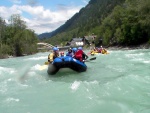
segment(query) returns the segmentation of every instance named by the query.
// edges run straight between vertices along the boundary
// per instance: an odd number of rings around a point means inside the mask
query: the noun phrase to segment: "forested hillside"
[[[6,24],[5,20],[3,20],[0,16],[0,58],[5,58],[11,55],[12,56],[21,56],[27,54],[32,54],[37,52],[37,43],[38,39],[33,30],[27,29],[27,27],[25,23],[25,21],[21,20],[21,19],[20,15],[16,14],[15,14],[11,16],[9,20],[10,24]]]
[[[103,45],[111,46],[114,45],[120,45],[124,46],[137,45],[149,42],[150,38],[150,0],[91,0],[87,6],[81,9],[79,13],[77,13],[71,18],[63,25],[62,26],[51,33],[48,39],[47,39],[43,41],[49,42],[53,44],[60,44],[65,45],[67,41],[71,40],[71,38],[76,37],[81,37],[85,35],[89,35],[93,33],[97,35],[96,42],[98,42],[99,38],[103,38]]]

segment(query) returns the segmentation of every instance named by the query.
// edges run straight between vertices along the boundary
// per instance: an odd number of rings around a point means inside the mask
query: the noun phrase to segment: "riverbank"
[[[145,43],[147,44],[143,44],[136,46],[116,46],[106,47],[106,49],[111,50],[127,50],[140,49],[150,49],[150,44],[149,44]]]
[[[4,55],[0,55],[0,59],[5,59],[9,58],[20,57],[25,56],[32,55],[34,54],[24,54],[21,56],[15,56],[6,54]]]
[[[147,44],[143,44],[136,46],[115,46],[105,47],[104,45],[104,49],[105,48],[108,50],[127,50],[140,49],[150,49],[150,44],[146,43]],[[2,55],[1,54],[0,59],[4,59],[16,57],[16,56],[12,56],[13,55],[9,56],[11,55]],[[89,50],[93,47],[95,46],[88,46],[90,47],[85,47],[85,49],[89,49]],[[21,55],[23,56],[27,56],[27,54],[23,54],[25,55]],[[17,56],[17,57],[21,57],[19,56]],[[29,55],[31,55],[30,53]]]

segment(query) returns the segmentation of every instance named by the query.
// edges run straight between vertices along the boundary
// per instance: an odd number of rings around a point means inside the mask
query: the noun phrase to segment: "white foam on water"
[[[150,60],[144,60],[143,63],[148,64],[150,63]]]
[[[131,61],[136,61],[134,62],[138,61],[144,63],[150,63],[150,61],[145,60],[144,55],[144,53],[140,53],[138,54],[126,54],[125,56],[129,58],[130,58]]]
[[[100,83],[96,80],[92,81],[89,82],[85,81],[83,82],[89,85],[92,84],[96,84]]]
[[[126,57],[130,58],[134,58],[138,56],[139,58],[139,56],[143,56],[145,54],[143,53],[139,53],[137,54],[125,54]]]
[[[3,93],[7,92],[7,86],[6,82],[1,82],[0,85],[0,93],[5,94]]]
[[[40,69],[41,67],[41,65],[37,64],[32,67],[31,68],[32,71],[35,71]]]
[[[148,64],[150,63],[150,60],[146,60],[143,58],[135,58],[130,61],[133,61],[137,62],[138,61],[143,63]]]
[[[10,97],[8,98],[4,101],[8,103],[13,102],[19,102],[20,100],[19,99],[15,99],[15,98]]]
[[[110,65],[105,66],[111,70],[114,70],[118,72],[125,72],[126,71],[124,67],[122,66],[118,66]]]
[[[18,84],[21,86],[25,88],[29,87],[29,85],[25,84]]]
[[[36,76],[36,73],[33,71],[31,71],[27,74],[31,77],[32,76]]]
[[[12,68],[0,67],[0,75],[4,74],[5,73],[12,74],[16,72],[15,69]]]
[[[84,81],[84,84],[88,85],[84,87],[86,87],[86,98],[90,99],[88,100],[92,100],[96,98],[98,97],[96,96],[95,93],[92,92],[91,87],[92,86],[97,87],[99,84],[100,83],[96,80],[92,81]]]
[[[24,60],[38,60],[47,59],[47,56],[41,56],[39,57],[34,57],[26,59]]]
[[[74,81],[76,82],[72,83],[70,88],[74,91],[76,91],[79,87],[80,86],[80,82],[78,81]]]
[[[143,61],[145,59],[141,58],[135,58],[130,61]]]
[[[5,94],[3,93],[7,92],[7,89],[5,88],[0,88],[0,93]]]

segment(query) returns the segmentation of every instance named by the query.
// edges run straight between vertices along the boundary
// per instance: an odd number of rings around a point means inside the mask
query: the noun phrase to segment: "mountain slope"
[[[41,38],[49,38],[56,35],[57,34],[63,32],[72,30],[78,28],[83,29],[84,26],[91,27],[96,26],[94,25],[99,25],[101,23],[100,19],[108,15],[117,4],[120,4],[125,1],[123,0],[91,0],[88,5],[84,8],[83,8],[71,18],[67,21],[66,22],[65,24],[61,26],[57,29],[54,31],[50,33],[44,33],[39,35],[38,37]],[[91,23],[90,25],[88,24]]]
[[[96,46],[98,44],[98,40],[101,39],[103,40],[102,43],[107,46],[115,45],[130,46],[137,45],[145,43],[150,42],[150,1],[148,0],[90,0],[89,4],[87,6],[83,8],[71,18],[63,25],[48,35],[50,37],[43,41],[56,45],[59,44],[64,45],[73,38],[78,37],[82,37],[86,35],[90,35],[93,33],[97,36],[95,42]]]

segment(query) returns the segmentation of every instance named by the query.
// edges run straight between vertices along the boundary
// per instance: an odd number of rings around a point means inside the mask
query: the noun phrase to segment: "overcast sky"
[[[76,13],[79,12],[79,11],[81,8],[86,6],[90,0],[1,0],[0,3],[0,17],[1,17],[6,20],[7,23],[8,21],[8,20],[12,14],[20,14],[22,19],[25,21],[29,29],[32,29],[38,34],[46,32],[50,32],[54,30],[63,24]]]

